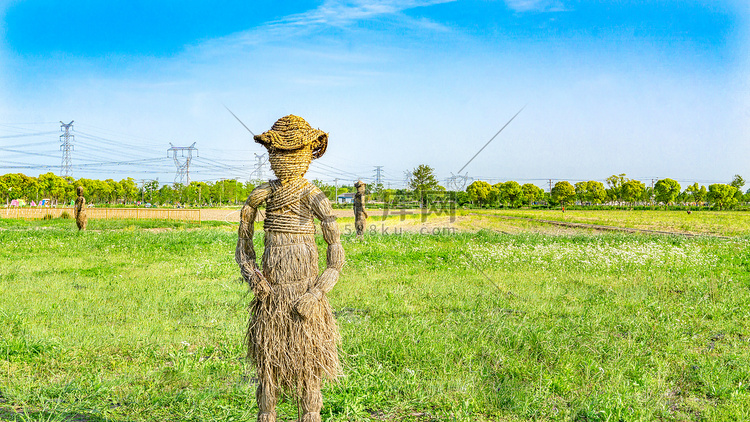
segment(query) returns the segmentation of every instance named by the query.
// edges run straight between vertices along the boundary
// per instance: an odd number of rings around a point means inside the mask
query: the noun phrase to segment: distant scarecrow
[[[302,118],[290,114],[278,120],[269,131],[253,138],[268,149],[271,168],[278,179],[263,184],[252,191],[242,209],[235,257],[243,276],[256,295],[250,307],[252,314],[248,329],[248,353],[256,365],[259,383],[256,395],[259,408],[258,421],[271,422],[276,420],[275,409],[279,388],[295,392],[300,402],[303,422],[321,421],[320,411],[322,407],[321,380],[334,378],[340,372],[336,346],[340,340],[337,326],[326,295],[335,285],[344,262],[344,252],[340,242],[340,232],[330,204],[325,194],[303,177],[313,159],[321,157],[326,150],[328,137],[324,132],[314,129]],[[258,207],[266,202],[264,250],[261,270],[257,267],[253,239],[254,223]],[[320,220],[323,237],[327,244],[327,267],[320,275],[313,217]]]
[[[74,211],[75,220],[79,230],[85,230],[87,222],[86,209],[86,201],[83,195],[83,190],[84,190],[82,186],[77,186],[77,198],[75,202]]]
[[[354,200],[355,228],[357,236],[360,237],[363,235],[366,225],[366,219],[369,217],[364,207],[364,197],[366,184],[361,181],[359,181],[354,185],[357,190]]]

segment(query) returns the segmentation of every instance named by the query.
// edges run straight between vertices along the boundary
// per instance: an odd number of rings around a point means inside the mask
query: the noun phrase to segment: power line
[[[106,145],[110,148],[115,148],[120,150],[127,154],[132,155],[135,153],[157,154],[158,150],[154,148],[149,148],[141,146],[130,144],[126,142],[114,140],[94,135],[79,131],[77,131],[79,138],[86,139],[97,142],[90,144],[96,148],[97,148],[102,144]]]
[[[152,162],[159,161],[164,161],[166,158],[153,158],[147,159],[124,161],[104,162],[81,164],[79,164],[72,166],[76,168],[96,167],[115,166],[135,164]]]
[[[159,143],[163,141],[141,136],[131,134],[127,134],[119,131],[115,131],[108,129],[102,128],[88,124],[83,125],[83,131],[88,132],[91,127],[94,133],[98,132],[102,132],[108,134],[107,136],[114,135],[123,136],[127,138],[138,140],[148,143],[142,146],[147,147],[152,146]],[[79,123],[79,128],[77,132],[80,133],[81,126]],[[92,136],[98,136],[97,134]]]
[[[0,139],[7,139],[24,137],[39,136],[47,136],[55,133],[57,132],[51,131],[47,132],[26,133],[11,135],[6,135],[0,136]]]
[[[51,141],[41,141],[43,142],[30,143],[26,143],[11,145],[4,145],[3,148],[13,148],[26,147],[43,145],[52,146]],[[52,134],[58,132],[50,132],[46,135]]]
[[[36,152],[30,152],[19,150],[12,149],[8,148],[4,148],[0,147],[0,150],[27,155],[38,156],[55,158],[59,157],[57,155],[47,154]]]

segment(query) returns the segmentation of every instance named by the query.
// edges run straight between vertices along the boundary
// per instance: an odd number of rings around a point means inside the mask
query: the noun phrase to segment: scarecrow
[[[361,181],[359,181],[354,185],[357,190],[354,200],[355,227],[357,236],[362,237],[364,230],[366,226],[366,219],[369,217],[364,207],[364,196],[366,184]]]
[[[252,191],[242,209],[235,259],[255,296],[251,305],[251,319],[248,329],[248,354],[255,363],[259,380],[256,396],[259,409],[258,422],[272,422],[276,420],[275,407],[279,390],[294,391],[302,412],[301,422],[321,421],[320,411],[322,407],[321,379],[334,379],[340,370],[336,347],[340,339],[336,322],[326,295],[335,285],[344,262],[344,253],[340,240],[340,232],[330,204],[325,194],[303,177],[312,160],[322,156],[327,148],[328,134],[313,128],[302,118],[290,114],[278,120],[269,131],[253,138],[268,149],[271,168],[278,179],[263,184]],[[266,206],[264,222],[264,250],[261,269],[257,266],[253,240],[254,223],[258,207],[265,202]],[[327,244],[327,267],[320,275],[313,217],[320,220],[323,237]]]
[[[86,209],[86,202],[83,196],[83,187],[78,185],[77,190],[77,198],[75,202],[74,209],[74,214],[77,226],[78,226],[79,230],[85,230],[87,222]]]

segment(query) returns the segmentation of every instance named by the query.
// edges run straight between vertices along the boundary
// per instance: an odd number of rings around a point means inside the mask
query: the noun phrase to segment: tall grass
[[[330,420],[576,420],[580,421],[655,420],[750,420],[750,333],[746,322],[750,316],[750,250],[747,239],[723,240],[616,235],[549,236],[534,234],[506,235],[482,232],[444,236],[369,236],[361,240],[343,238],[348,261],[341,279],[331,295],[343,336],[341,353],[344,375],[338,383],[324,386],[324,416]],[[0,235],[0,407],[0,419],[19,420],[164,421],[253,420],[255,377],[242,345],[250,298],[233,261],[236,227],[225,225],[187,229],[178,225],[152,231],[133,221],[82,233],[53,221],[26,223],[4,222]],[[290,397],[280,404],[282,420],[293,420],[297,413]],[[325,244],[319,239],[323,265]],[[263,249],[258,235],[255,247]]]

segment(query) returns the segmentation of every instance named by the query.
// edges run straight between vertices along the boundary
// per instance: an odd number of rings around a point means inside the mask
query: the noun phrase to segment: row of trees
[[[712,184],[707,187],[695,183],[683,189],[677,181],[667,178],[659,180],[651,187],[638,180],[630,179],[624,174],[609,176],[604,183],[597,181],[583,181],[572,184],[566,181],[557,182],[549,193],[528,182],[522,185],[515,181],[490,184],[484,181],[475,181],[462,192],[449,192],[439,184],[432,167],[421,165],[409,172],[408,189],[384,189],[382,185],[368,185],[368,193],[373,200],[398,206],[425,206],[449,200],[458,205],[470,204],[488,207],[498,206],[517,207],[542,203],[554,205],[581,204],[613,204],[617,205],[656,204],[680,204],[711,203],[722,209],[740,202],[750,202],[750,190],[743,195],[741,188],[746,184],[739,174],[728,184]],[[242,203],[259,182],[240,182],[234,179],[225,179],[214,182],[192,182],[188,185],[159,185],[158,180],[143,180],[139,182],[132,178],[116,181],[112,179],[107,180],[63,178],[50,172],[36,177],[29,177],[22,174],[7,174],[0,177],[0,195],[7,203],[15,199],[35,200],[50,199],[59,203],[69,203],[75,199],[75,188],[83,185],[88,202],[94,204],[121,204],[150,203],[156,205],[214,205]],[[314,179],[315,184],[333,201],[342,193],[357,191],[352,185],[333,186]]]
[[[514,207],[518,207],[523,204],[530,205],[544,198],[545,192],[536,185],[529,183],[522,185],[514,181],[509,181],[492,185],[484,181],[476,181],[467,187],[466,191],[471,201],[481,205],[501,205]]]
[[[24,199],[28,201],[38,201],[42,199],[48,199],[58,203],[69,203],[76,198],[76,186],[83,186],[87,202],[94,204],[123,204],[146,203],[158,204],[213,203],[227,203],[245,199],[254,186],[250,183],[243,184],[234,180],[223,180],[212,183],[202,182],[192,182],[187,186],[179,184],[160,186],[158,180],[143,180],[139,182],[132,178],[128,178],[117,181],[110,179],[102,180],[81,178],[61,177],[50,172],[36,177],[31,177],[21,174],[7,174],[0,177],[0,195],[6,203],[15,199]]]
[[[6,204],[15,199],[38,202],[42,199],[47,199],[60,204],[67,204],[76,199],[76,186],[83,186],[87,202],[91,204],[127,204],[148,203],[156,205],[174,205],[178,204],[203,205],[238,204],[244,202],[249,194],[259,182],[241,182],[234,179],[226,179],[213,182],[192,182],[188,185],[179,184],[169,185],[160,185],[158,180],[145,180],[137,181],[131,177],[117,181],[110,179],[102,180],[81,178],[61,177],[50,172],[36,177],[30,177],[19,173],[7,174],[0,177],[0,196]],[[353,186],[333,186],[314,181],[332,199],[338,194],[356,191]]]
[[[750,190],[743,195],[741,188],[746,184],[742,176],[736,175],[730,184],[711,184],[707,188],[696,183],[688,186],[683,190],[677,181],[669,178],[658,180],[653,187],[647,187],[643,182],[627,178],[624,173],[606,178],[607,187],[599,181],[583,181],[572,184],[567,181],[559,181],[548,194],[532,184],[519,185],[515,180],[493,185],[483,181],[473,182],[467,189],[467,193],[472,201],[480,205],[490,206],[499,205],[517,207],[523,204],[530,205],[536,202],[567,205],[573,203],[584,204],[613,204],[617,205],[660,204],[667,206],[675,204],[691,204],[712,203],[720,209],[729,207],[740,202],[750,202]]]

